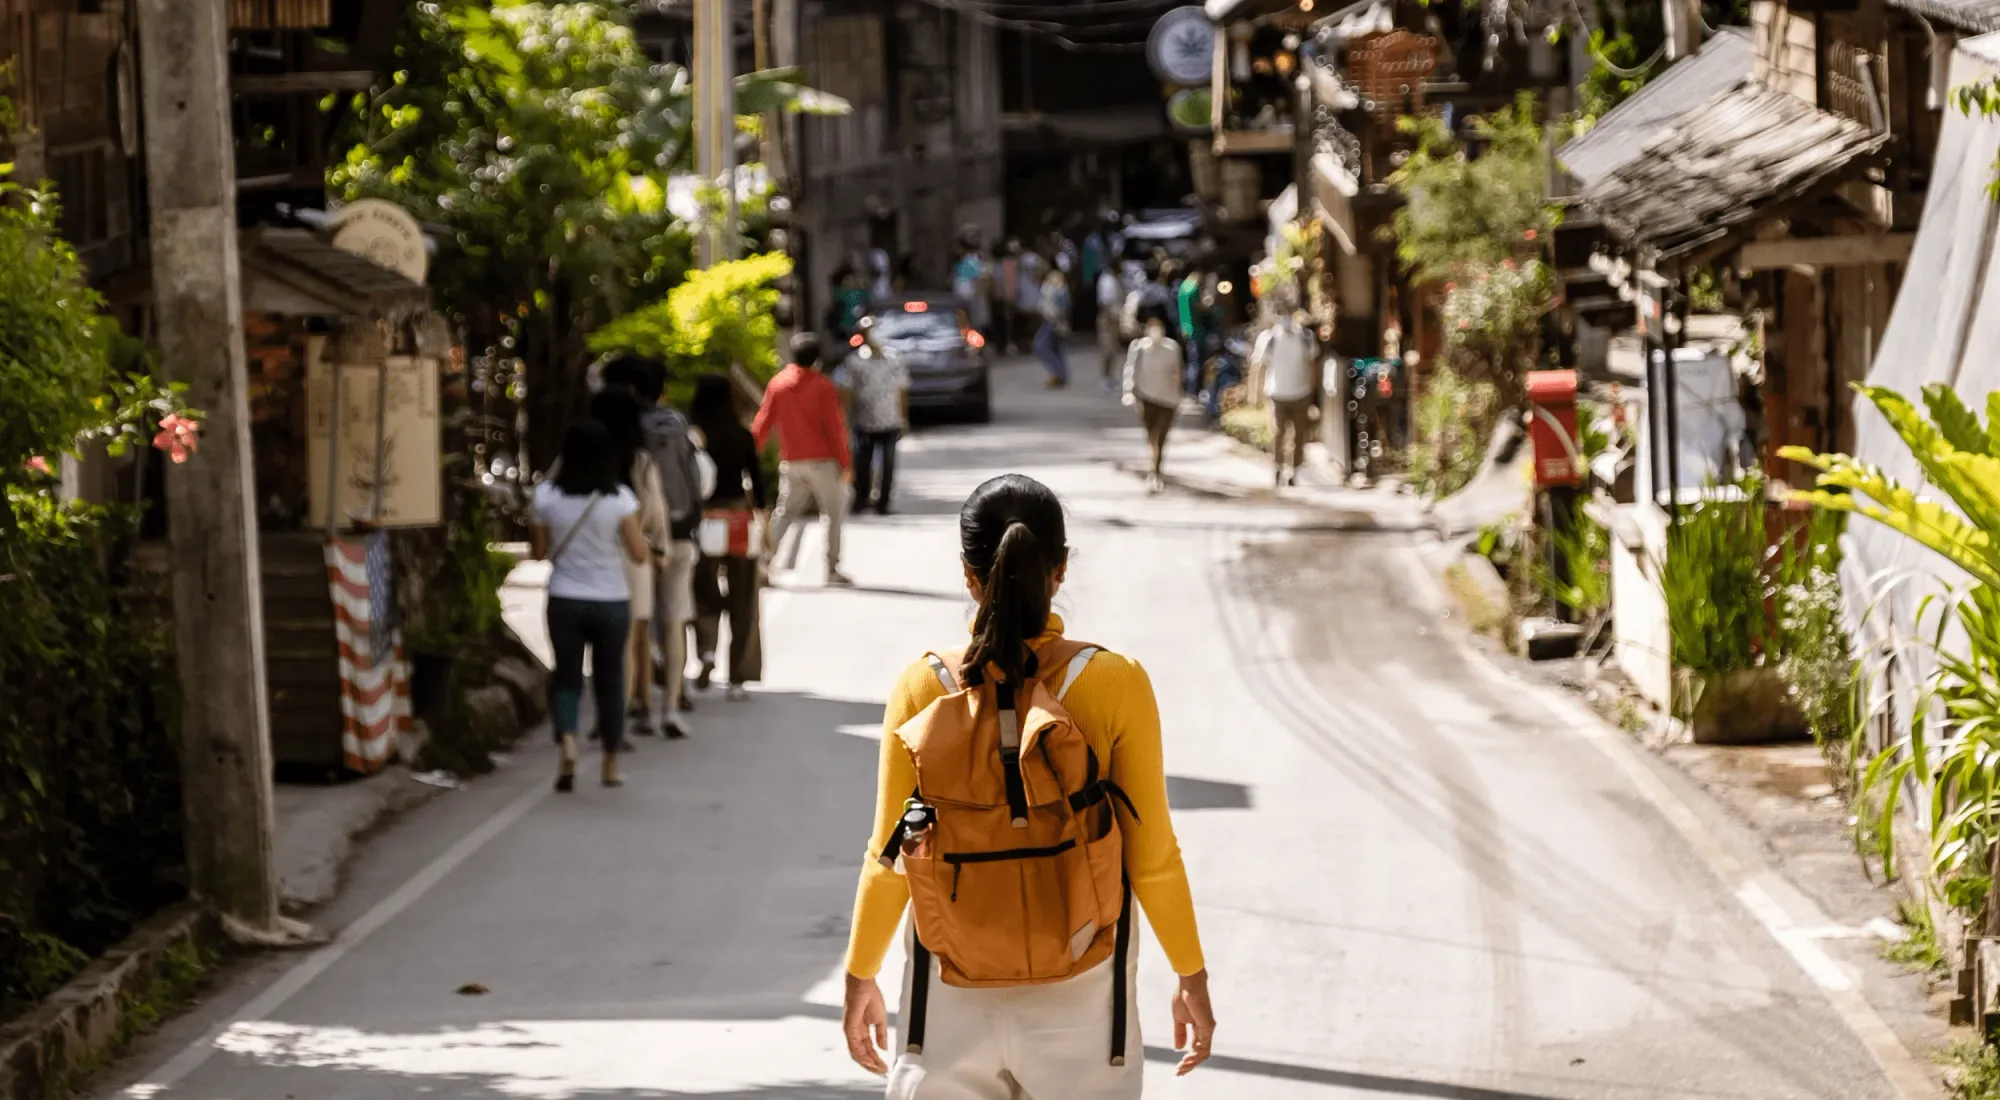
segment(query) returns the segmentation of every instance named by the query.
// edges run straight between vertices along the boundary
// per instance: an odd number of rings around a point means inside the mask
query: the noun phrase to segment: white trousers
[[[909,1054],[903,1030],[910,1018],[912,966],[907,966],[886,1100],[1137,1100],[1143,1083],[1143,1049],[1136,1002],[1137,920],[1133,920],[1128,948],[1125,1065],[1110,1065],[1114,961],[1109,959],[1074,979],[1050,985],[970,989],[944,985],[932,959],[922,1054]]]

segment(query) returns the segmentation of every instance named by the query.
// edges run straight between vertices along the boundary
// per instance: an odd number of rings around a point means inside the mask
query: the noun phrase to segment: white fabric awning
[[[1903,282],[1866,381],[1919,401],[1922,387],[1936,382],[1953,387],[1971,407],[1981,408],[1985,394],[2000,388],[2000,360],[1991,350],[2000,346],[2000,207],[1986,194],[1996,157],[2000,157],[2000,121],[1949,109],[1944,111],[1930,187]],[[1850,627],[1861,650],[1894,651],[1898,657],[1896,694],[1890,699],[1898,729],[1908,729],[1912,691],[1935,664],[1921,646],[1911,645],[1913,619],[1921,600],[1967,578],[1942,558],[1881,524],[1856,518],[1845,535],[1842,577]],[[1853,408],[1856,459],[1878,466],[1905,486],[1922,493],[1924,482],[1918,463],[1870,401],[1857,395]],[[1956,87],[2000,74],[2000,33],[1961,42],[1951,57],[1950,85]],[[1884,585],[1901,578],[1886,594]]]

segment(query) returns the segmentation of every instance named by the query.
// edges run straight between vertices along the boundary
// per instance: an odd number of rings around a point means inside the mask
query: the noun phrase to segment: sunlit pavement
[[[1165,962],[1148,942],[1141,975],[1149,1096],[1260,1098],[1409,1096],[1482,1100],[1690,1098],[1887,1098],[1894,1094],[1812,981],[1618,767],[1534,699],[1476,671],[1414,593],[1404,507],[1322,492],[1273,496],[1263,467],[1186,424],[1168,456],[1184,484],[1266,486],[1248,500],[1182,488],[1151,498],[1124,464],[1141,450],[1131,416],[1092,384],[1052,395],[1024,363],[1003,372],[995,425],[922,430],[904,451],[896,516],[853,520],[845,560],[856,589],[820,588],[816,530],[767,606],[768,682],[745,704],[700,696],[692,742],[641,744],[620,791],[597,788],[588,758],[575,796],[546,793],[554,755],[531,738],[501,772],[418,812],[373,841],[337,902],[314,918],[333,945],[242,965],[198,1010],[145,1043],[100,1095],[245,1100],[434,1096],[462,1100],[704,1097],[857,1100],[881,1088],[847,1061],[838,1029],[839,967],[870,809],[882,698],[896,671],[926,648],[961,637],[970,611],[956,559],[956,503],[982,478],[1011,469],[1046,479],[1070,504],[1074,558],[1060,604],[1073,633],[1143,659],[1162,697],[1175,814],[1200,910],[1220,1023],[1215,1062],[1185,1080],[1172,1079]],[[533,622],[532,594],[515,593],[517,617]]]

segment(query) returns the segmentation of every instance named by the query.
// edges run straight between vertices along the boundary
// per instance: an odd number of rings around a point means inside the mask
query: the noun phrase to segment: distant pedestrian
[[[872,318],[864,320],[858,334],[863,341],[835,373],[835,381],[846,395],[853,432],[854,476],[852,508],[856,513],[872,507],[878,515],[889,515],[898,443],[908,425],[909,372],[899,353],[884,347],[876,337]],[[879,457],[879,491],[874,475]]]
[[[1033,334],[1038,332],[1042,321],[1041,286],[1048,267],[1042,255],[1031,248],[1021,251],[1017,264],[1016,291],[1017,332],[1031,339]]]
[[[996,266],[992,282],[995,302],[995,318],[1000,327],[1000,346],[1007,355],[1019,351],[1018,342],[1019,325],[1017,316],[1021,251],[1018,240],[1010,238],[1006,243]]]
[[[810,333],[800,333],[790,340],[791,361],[769,383],[751,430],[760,451],[775,433],[781,446],[780,491],[770,542],[773,550],[808,508],[816,507],[826,518],[826,578],[829,585],[846,586],[852,583],[840,570],[841,541],[852,474],[851,443],[837,388],[825,374],[820,341]]]
[[[959,511],[960,561],[968,590],[978,603],[970,644],[911,662],[888,693],[874,803],[874,826],[860,876],[845,966],[842,1029],[851,1058],[864,1069],[887,1076],[887,1100],[1035,1098],[1039,1100],[1136,1100],[1148,1059],[1131,1002],[1137,974],[1132,903],[1137,900],[1178,980],[1169,1006],[1182,1075],[1211,1057],[1215,1024],[1194,906],[1174,830],[1162,758],[1159,704],[1145,669],[1131,658],[1070,638],[1051,605],[1066,578],[1069,556],[1062,502],[1042,483],[1012,473],[982,483]],[[908,909],[907,962],[893,1067],[885,1058],[890,1023],[877,975]],[[1026,752],[1006,751],[1032,709]]]
[[[1116,384],[1115,374],[1124,350],[1122,335],[1121,313],[1124,288],[1113,268],[1105,267],[1096,276],[1095,297],[1097,305],[1095,324],[1099,347],[1105,392],[1111,392]]]
[[[1176,315],[1180,339],[1186,359],[1186,388],[1188,392],[1200,392],[1201,384],[1204,316],[1201,307],[1203,272],[1198,268],[1190,267],[1175,289]]]
[[[1035,340],[1035,351],[1048,374],[1047,384],[1048,388],[1061,388],[1069,383],[1069,370],[1065,346],[1069,323],[1070,299],[1066,278],[1060,270],[1050,270],[1040,289],[1041,326]]]
[[[850,338],[859,319],[867,312],[869,299],[866,278],[851,264],[844,264],[835,274],[831,323],[828,327],[839,341],[844,343]]]
[[[694,618],[693,574],[700,555],[696,541],[703,500],[707,494],[699,452],[686,417],[663,403],[667,374],[666,366],[654,358],[626,359],[632,378],[632,390],[644,405],[641,420],[644,445],[654,461],[667,510],[668,536],[660,556],[651,619],[659,636],[664,707],[663,730],[669,740],[687,737],[689,730],[681,716],[689,707],[685,684],[690,627]],[[623,375],[618,362],[607,366],[607,378]]]
[[[707,691],[716,667],[721,623],[726,614],[729,626],[728,697],[735,702],[748,697],[747,685],[761,680],[760,560],[770,501],[757,442],[736,413],[733,388],[725,375],[707,373],[697,378],[690,416],[717,471],[714,489],[705,504],[703,525],[713,537],[707,538],[696,574],[695,648],[700,667],[695,687]]]
[[[1295,312],[1285,315],[1259,335],[1253,353],[1253,367],[1263,378],[1264,396],[1272,401],[1273,445],[1276,484],[1297,485],[1298,467],[1302,466],[1319,379],[1317,364],[1317,342],[1303,312]]]
[[[986,338],[993,337],[992,314],[989,296],[992,282],[986,257],[974,237],[964,244],[953,268],[953,295],[966,311],[970,326]]]
[[[1164,450],[1184,397],[1182,352],[1178,344],[1168,333],[1166,308],[1158,306],[1148,307],[1145,317],[1145,335],[1131,344],[1125,360],[1123,385],[1125,404],[1138,408],[1148,444],[1151,462],[1149,488],[1154,493],[1166,487],[1163,471]]]
[[[624,665],[631,609],[626,565],[646,563],[650,553],[639,525],[639,500],[620,480],[617,458],[609,432],[602,423],[585,417],[568,428],[556,476],[536,487],[532,505],[531,554],[551,563],[545,619],[556,665],[550,682],[550,720],[561,754],[555,789],[566,792],[573,789],[586,651],[590,652],[598,738],[603,747],[602,782],[607,788],[622,785],[617,759],[624,746]]]

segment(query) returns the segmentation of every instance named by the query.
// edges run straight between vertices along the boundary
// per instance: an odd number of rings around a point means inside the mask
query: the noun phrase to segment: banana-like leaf
[[[740,115],[754,115],[775,112],[836,116],[850,114],[853,106],[842,97],[805,85],[801,69],[788,67],[756,71],[739,75],[734,81],[735,109]]]
[[[1924,402],[1940,434],[1956,449],[1981,454],[1990,453],[1986,426],[1980,423],[1978,416],[1965,405],[1952,387],[1934,383],[1923,387]]]

